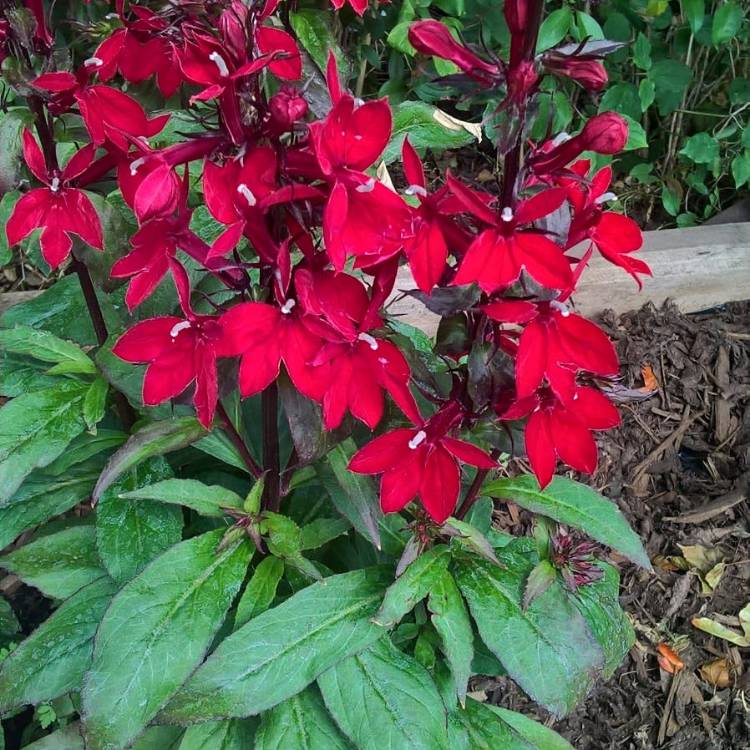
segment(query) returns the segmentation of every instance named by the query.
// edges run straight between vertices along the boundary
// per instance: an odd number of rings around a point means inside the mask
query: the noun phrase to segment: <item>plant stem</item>
[[[263,472],[248,450],[244,440],[238,431],[221,401],[217,403],[217,411],[219,416],[223,423],[226,432],[253,477],[257,480],[262,476]]]
[[[81,288],[98,343],[101,347],[108,339],[108,332],[106,324],[89,271],[85,264],[77,258],[72,257],[71,267],[77,274]],[[129,432],[132,428],[136,420],[135,412],[125,396],[118,389],[113,389],[115,405],[124,428]]]
[[[275,381],[265,389],[262,394],[263,454],[263,468],[266,473],[266,482],[264,492],[263,507],[276,513],[280,506],[280,468],[278,422],[278,390]]]
[[[462,520],[477,500],[482,486],[491,469],[479,469],[470,487],[464,500],[455,515],[457,519]],[[496,449],[491,452],[493,459],[497,459],[501,452]]]

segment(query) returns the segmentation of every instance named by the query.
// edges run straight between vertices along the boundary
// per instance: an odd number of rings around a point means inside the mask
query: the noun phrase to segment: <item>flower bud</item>
[[[543,56],[543,64],[547,71],[554,74],[564,76],[576,81],[589,91],[599,91],[605,86],[608,80],[608,75],[602,63],[597,60],[557,54],[553,51]]]
[[[282,132],[292,130],[294,123],[304,118],[308,111],[308,105],[305,99],[301,96],[297,90],[289,86],[283,86],[278,93],[271,97],[269,104],[269,109],[271,114],[272,122],[275,128]]]

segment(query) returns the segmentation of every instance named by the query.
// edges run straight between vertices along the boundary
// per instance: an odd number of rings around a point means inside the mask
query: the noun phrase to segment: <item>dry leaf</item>
[[[711,594],[718,584],[724,571],[723,552],[718,546],[709,548],[702,545],[678,545],[684,559],[690,567],[698,573],[700,579],[703,594]],[[679,566],[678,558],[669,558]]]
[[[639,392],[644,393],[652,393],[659,389],[659,383],[650,364],[646,364],[641,369],[644,385],[644,386],[638,389]]]
[[[685,665],[676,652],[667,644],[662,642],[657,645],[657,657],[659,665],[664,671],[673,674],[683,669]]]
[[[728,687],[732,681],[732,676],[730,667],[726,658],[718,658],[699,667],[699,672],[702,678],[710,684],[720,689]]]
[[[691,619],[691,624],[698,629],[711,635],[727,641],[741,647],[750,647],[750,638],[738,632],[727,627],[716,621],[706,617],[700,617]]]
[[[436,108],[433,113],[433,117],[439,124],[448,129],[456,131],[464,130],[473,136],[480,143],[482,139],[482,127],[481,123],[472,123],[458,119],[441,110]]]
[[[396,192],[394,185],[385,161],[381,161],[376,170],[376,175],[379,182],[380,182],[390,189],[391,191]]]

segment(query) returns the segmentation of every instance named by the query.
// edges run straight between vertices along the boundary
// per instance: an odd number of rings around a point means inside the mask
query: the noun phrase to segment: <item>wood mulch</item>
[[[618,346],[624,373],[612,394],[622,400],[623,426],[602,436],[600,466],[591,483],[616,501],[644,542],[654,566],[653,574],[622,563],[621,603],[635,626],[637,643],[612,679],[598,685],[574,713],[557,722],[534,707],[507,679],[477,681],[474,690],[495,704],[535,713],[567,738],[579,750],[656,750],[748,750],[750,746],[750,648],[740,648],[696,629],[690,622],[694,617],[710,617],[740,633],[738,613],[750,600],[750,507],[747,501],[750,478],[750,303],[742,302],[687,317],[669,304],[658,310],[651,306],[624,315],[604,314],[602,322]],[[685,667],[660,667],[656,649],[661,643],[671,647]],[[497,520],[504,527],[528,523],[523,514],[500,509]]]

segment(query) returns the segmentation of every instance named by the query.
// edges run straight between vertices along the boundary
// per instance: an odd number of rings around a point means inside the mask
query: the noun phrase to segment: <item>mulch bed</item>
[[[623,364],[623,378],[612,393],[622,399],[623,426],[602,436],[600,466],[591,483],[616,501],[642,538],[654,565],[654,574],[622,564],[621,601],[635,628],[637,643],[612,679],[597,686],[579,709],[562,720],[540,715],[579,750],[650,750],[661,747],[676,750],[747,750],[750,746],[750,650],[703,633],[690,624],[693,617],[711,617],[739,631],[738,613],[750,600],[750,509],[747,498],[750,475],[750,302],[732,304],[704,313],[685,316],[669,304],[659,311],[650,305],[622,316],[604,315],[602,322],[617,345]],[[481,680],[473,687],[496,704],[533,713],[540,711],[505,680]],[[672,646],[685,666],[672,673],[658,666],[656,646],[663,643]],[[521,514],[500,510],[497,521],[507,528],[528,522]]]

